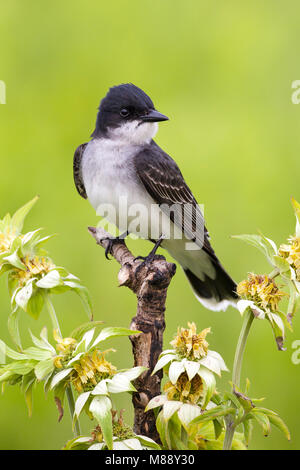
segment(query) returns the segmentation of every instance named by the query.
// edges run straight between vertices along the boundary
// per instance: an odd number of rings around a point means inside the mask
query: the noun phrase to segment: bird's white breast
[[[109,139],[93,139],[87,146],[84,153],[82,163],[82,171],[83,179],[88,198],[94,208],[99,215],[103,215],[103,212],[108,211],[105,217],[108,221],[116,225],[122,231],[128,230],[121,221],[126,219],[127,224],[134,216],[134,209],[137,204],[141,204],[147,208],[147,215],[151,210],[151,206],[154,202],[139,180],[134,167],[133,158],[142,148],[137,145],[119,143],[118,141]],[[120,208],[123,209],[125,204],[129,211],[131,207],[132,214],[124,218],[124,214],[120,214]],[[114,208],[117,220],[113,220],[113,210],[109,215],[109,206]]]

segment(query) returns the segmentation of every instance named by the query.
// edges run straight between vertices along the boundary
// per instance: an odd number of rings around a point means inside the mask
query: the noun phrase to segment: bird
[[[157,111],[151,99],[142,89],[131,83],[124,83],[110,88],[98,107],[95,129],[91,135],[91,140],[78,146],[73,157],[73,173],[75,185],[80,196],[88,200],[98,213],[125,233],[120,236],[111,239],[106,252],[107,257],[114,240],[123,238],[131,232],[154,243],[154,247],[147,257],[140,256],[144,262],[149,262],[156,256],[156,251],[160,245],[180,264],[197,298],[205,308],[216,311],[226,310],[229,305],[236,306],[237,299],[236,284],[220,263],[210,243],[210,237],[200,208],[175,161],[153,140],[158,130],[158,123],[169,120],[167,116]]]

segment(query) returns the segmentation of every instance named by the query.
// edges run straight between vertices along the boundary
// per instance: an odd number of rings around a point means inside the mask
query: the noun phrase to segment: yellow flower
[[[182,328],[178,328],[177,336],[174,339],[170,344],[175,348],[178,354],[185,357],[192,359],[199,359],[207,355],[208,348],[208,344],[205,339],[207,334],[210,332],[210,328],[207,328],[198,334],[197,335],[195,323],[188,323],[188,329]]]
[[[63,356],[56,356],[53,360],[54,366],[57,368],[62,368],[63,366],[62,362],[63,358]]]
[[[91,385],[94,386],[101,380],[108,378],[115,374],[117,368],[105,359],[105,353],[108,351],[101,352],[96,350],[91,353],[87,353],[80,358],[73,366],[74,370],[71,377],[72,382],[77,391],[80,393],[84,390],[88,390]]]
[[[53,336],[55,340],[57,343],[56,347],[59,352],[63,353],[63,355],[68,356],[75,348],[77,344],[77,341],[73,338],[63,338],[59,335],[57,330],[53,330]]]
[[[13,232],[8,231],[7,233],[0,233],[0,254],[5,252],[9,250],[13,241],[15,238],[15,233]]]
[[[33,277],[45,275],[52,269],[56,267],[55,266],[50,259],[43,257],[37,257],[39,256],[30,257],[28,254],[25,258],[21,258],[21,262],[25,265],[26,270],[18,269],[13,270],[11,274],[12,277],[18,280],[18,285],[21,287],[26,284],[27,281]]]
[[[278,309],[278,305],[282,297],[287,294],[279,290],[274,280],[270,278],[266,275],[257,275],[249,272],[248,279],[243,281],[238,284],[237,288],[237,292],[239,296],[248,300],[252,300],[256,305],[264,310],[269,310],[275,313]]]
[[[170,381],[165,384],[164,389],[167,395],[168,400],[173,401],[171,400],[186,402],[194,404],[198,403],[198,402],[203,395],[203,383],[201,377],[197,374],[193,377],[194,378],[190,381],[186,372],[183,372],[179,377],[176,383],[174,384]]]
[[[295,271],[297,281],[299,281],[300,283],[300,237],[290,237],[288,241],[291,243],[287,244],[282,244],[279,249],[278,252],[279,256],[280,256],[287,260],[288,262]]]

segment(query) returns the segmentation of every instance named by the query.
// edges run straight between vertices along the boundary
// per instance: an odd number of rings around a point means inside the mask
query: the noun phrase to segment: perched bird
[[[130,232],[148,239],[155,243],[154,248],[144,260],[152,260],[159,245],[167,250],[183,269],[198,300],[206,307],[212,310],[225,310],[229,304],[236,305],[236,284],[223,268],[209,242],[209,235],[204,225],[203,216],[195,198],[187,185],[177,164],[153,140],[158,128],[158,122],[169,120],[166,116],[158,112],[149,96],[139,88],[132,84],[122,84],[111,88],[100,104],[94,132],[90,141],[79,146],[75,152],[73,164],[75,185],[80,195],[88,200],[100,215],[104,215],[103,208],[105,208],[105,218],[116,225],[121,231],[125,230],[125,235]]]

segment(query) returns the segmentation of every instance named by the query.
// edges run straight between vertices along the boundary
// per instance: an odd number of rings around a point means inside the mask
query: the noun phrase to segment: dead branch
[[[116,240],[112,246],[111,254],[121,266],[118,276],[119,286],[125,286],[132,290],[137,296],[137,315],[132,319],[130,327],[133,330],[140,330],[142,334],[130,336],[132,346],[135,366],[143,366],[149,368],[134,382],[138,392],[133,394],[134,416],[134,433],[147,436],[159,442],[159,437],[156,430],[154,413],[150,411],[145,413],[144,409],[151,398],[160,394],[162,373],[161,371],[151,377],[151,373],[163,348],[163,334],[165,327],[165,321],[164,317],[167,289],[176,270],[176,264],[168,263],[163,256],[156,256],[152,262],[142,262],[134,257],[123,240]],[[89,231],[99,245],[106,249],[109,243],[108,239],[113,237],[101,228],[89,227]]]

